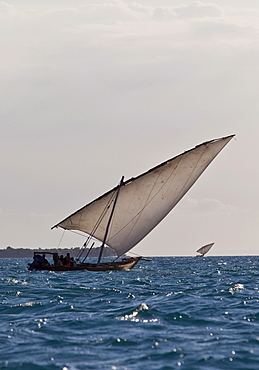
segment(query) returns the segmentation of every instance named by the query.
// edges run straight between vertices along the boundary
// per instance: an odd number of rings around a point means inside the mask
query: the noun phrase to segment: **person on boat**
[[[27,265],[29,265],[29,269],[31,270],[41,268],[39,267],[44,266],[44,261],[43,256],[39,254],[35,254],[33,258],[33,262],[29,264]]]
[[[45,266],[50,265],[50,264],[46,258],[44,253],[42,256],[43,258],[43,263]]]
[[[35,264],[37,265],[41,265],[45,263],[44,262],[43,256],[42,256],[38,254],[37,254],[35,255],[34,255],[33,259]]]
[[[71,267],[75,267],[76,265],[76,260],[75,262],[74,257],[71,257],[70,267],[71,265]]]
[[[62,265],[65,265],[65,259],[62,254],[61,256],[60,254],[59,260],[60,260]]]
[[[70,253],[67,253],[66,257],[65,258],[65,264],[66,266],[70,266],[71,260]]]
[[[58,253],[54,253],[53,256],[54,266],[58,266],[56,267],[62,266],[62,264],[59,258]]]

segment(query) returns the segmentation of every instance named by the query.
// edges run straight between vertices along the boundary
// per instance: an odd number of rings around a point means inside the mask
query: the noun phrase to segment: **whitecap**
[[[131,314],[125,315],[119,319],[122,320],[129,320],[137,322],[141,321],[142,322],[156,322],[159,320],[155,319],[140,319],[138,316],[141,311],[144,311],[149,309],[147,305],[145,303],[141,303]]]
[[[233,285],[235,286],[228,288],[230,289],[228,289],[231,294],[234,294],[234,291],[238,292],[242,290],[243,288],[244,290],[244,285],[239,283],[235,284]]]

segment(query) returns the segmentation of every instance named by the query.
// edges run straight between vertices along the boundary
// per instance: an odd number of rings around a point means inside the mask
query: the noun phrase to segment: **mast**
[[[120,183],[118,187],[117,192],[111,212],[106,228],[104,237],[102,243],[98,259],[97,265],[99,265],[103,252],[103,251],[106,241],[109,230],[110,225],[115,209],[115,208],[118,198],[121,187],[123,184],[124,176],[122,176]]]

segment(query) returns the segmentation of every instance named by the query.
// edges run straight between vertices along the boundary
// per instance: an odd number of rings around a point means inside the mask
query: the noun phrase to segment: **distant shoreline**
[[[52,252],[50,253],[56,252],[60,255],[65,255],[68,253],[75,258],[78,257],[79,253],[82,249],[78,247],[68,248],[53,248],[49,249],[45,248],[37,248],[33,249],[23,248],[13,248],[9,246],[8,247],[4,249],[0,249],[0,258],[33,258],[34,252],[38,251],[43,253],[44,251],[47,252]],[[110,249],[109,248],[105,248],[103,254],[104,257],[111,257],[115,256],[114,252]],[[89,257],[97,257],[99,254],[99,248],[95,248],[97,249],[93,249],[89,254]],[[85,256],[88,250],[87,248],[84,253],[84,257]]]

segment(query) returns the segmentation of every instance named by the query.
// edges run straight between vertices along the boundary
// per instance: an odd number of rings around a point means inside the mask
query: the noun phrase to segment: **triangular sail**
[[[110,247],[120,256],[130,250],[144,238],[175,206],[196,181],[211,162],[231,139],[234,135],[206,142],[169,160],[134,178],[127,180],[122,184],[106,243]],[[100,241],[104,238],[106,227],[112,207],[111,204],[114,200],[113,196],[117,188],[114,188],[69,216],[54,226],[70,230],[79,230],[91,235]]]
[[[203,256],[211,249],[214,244],[215,243],[211,243],[209,244],[208,244],[204,246],[203,246],[196,251],[197,252],[201,254]]]

